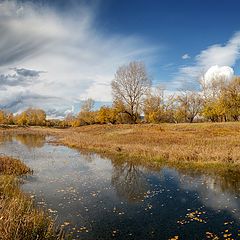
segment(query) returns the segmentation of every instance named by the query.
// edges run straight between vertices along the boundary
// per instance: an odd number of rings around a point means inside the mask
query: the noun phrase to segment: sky
[[[240,75],[240,2],[236,0],[147,0],[72,0],[66,1],[60,0],[13,1],[0,1],[0,107],[15,113],[22,111],[28,107],[36,107],[44,109],[49,117],[62,117],[71,112],[78,113],[82,101],[92,97],[98,106],[110,103],[112,99],[111,90],[111,82],[118,67],[131,61],[144,61],[154,86],[163,85],[170,94],[186,86],[196,88],[198,79],[207,72],[207,76],[211,78],[214,74]]]

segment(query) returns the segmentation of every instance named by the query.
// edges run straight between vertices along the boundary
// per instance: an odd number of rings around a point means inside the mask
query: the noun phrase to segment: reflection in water
[[[44,146],[46,140],[46,136],[45,135],[35,134],[3,134],[5,135],[0,136],[0,143],[7,142],[16,141],[28,147],[29,148],[40,148]]]
[[[135,201],[142,200],[144,197],[149,187],[146,178],[145,174],[136,166],[134,166],[134,164],[130,162],[126,162],[126,163],[117,164],[113,165],[112,182],[112,184],[115,188],[119,196],[129,201]]]
[[[43,146],[45,142],[46,137],[43,135],[26,134],[19,134],[15,136],[14,135],[14,139],[24,145],[30,148],[39,148],[43,147]]]
[[[46,143],[43,136],[20,135],[16,136],[7,136],[0,146],[0,153],[21,158],[30,167],[34,170],[34,175],[28,178],[22,189],[36,196],[35,200],[38,205],[46,208],[57,220],[58,224],[63,225],[66,230],[73,233],[74,238],[87,240],[94,239],[168,239],[174,236],[180,236],[180,239],[204,239],[213,236],[223,239],[227,231],[232,239],[237,239],[240,220],[240,203],[239,199],[240,191],[240,180],[239,175],[227,172],[223,175],[209,175],[190,170],[178,171],[167,168],[155,171],[146,169],[129,162],[122,163],[102,158],[95,154],[84,155],[75,150],[62,146],[54,146]]]
[[[12,138],[13,136],[9,134],[5,134],[1,135],[0,133],[0,143],[8,142],[12,141]]]
[[[181,188],[186,190],[193,191],[197,191],[202,202],[207,206],[217,211],[226,210],[230,211],[233,216],[237,219],[240,219],[240,214],[239,209],[240,205],[239,200],[240,192],[240,188],[236,188],[237,184],[239,186],[240,179],[236,179],[236,184],[228,184],[234,182],[231,180],[229,175],[227,179],[222,176],[212,176],[202,175],[194,177],[190,175],[183,175],[179,176],[180,184]],[[232,194],[235,194],[235,197],[232,197]],[[198,181],[195,180],[198,179]],[[228,186],[228,188],[225,187]]]
[[[240,171],[238,168],[238,170],[234,172],[232,171],[226,171],[224,175],[219,175],[221,176],[216,175],[215,178],[215,182],[214,184],[220,185],[222,191],[231,191],[231,192],[240,194]]]
[[[236,169],[235,171],[227,169],[223,172],[217,174],[217,173],[209,174],[205,173],[205,175],[202,171],[198,171],[189,169],[180,169],[179,172],[180,172],[182,177],[189,177],[189,182],[195,182],[196,178],[198,178],[200,175],[202,179],[201,182],[203,182],[209,187],[207,188],[213,189],[211,190],[217,189],[222,192],[229,192],[235,194],[240,195],[240,170]]]

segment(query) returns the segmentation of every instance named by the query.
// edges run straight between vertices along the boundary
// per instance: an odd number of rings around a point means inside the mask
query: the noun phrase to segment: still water
[[[120,163],[113,160],[103,158],[96,154],[85,154],[64,146],[58,146],[51,144],[51,138],[42,136],[30,135],[14,135],[0,140],[0,153],[19,158],[35,171],[33,175],[27,177],[25,182],[22,186],[23,190],[28,193],[34,198],[37,205],[45,208],[51,215],[55,217],[58,225],[62,225],[67,232],[72,233],[74,239],[90,240],[101,239],[136,239],[140,240],[151,239],[240,239],[240,178],[230,172],[223,176],[202,174],[192,171],[179,171],[165,167],[159,169],[151,170],[128,162]]]

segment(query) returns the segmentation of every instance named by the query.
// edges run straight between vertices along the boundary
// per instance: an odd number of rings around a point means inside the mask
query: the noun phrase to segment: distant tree
[[[9,125],[14,124],[14,117],[13,113],[9,112],[7,112],[5,116],[6,118],[7,124],[11,124]]]
[[[26,112],[22,112],[22,113],[15,116],[15,123],[20,126],[24,126],[28,125],[28,120]]]
[[[177,98],[179,105],[177,109],[177,113],[179,117],[182,116],[185,122],[189,122],[192,123],[195,117],[201,112],[203,104],[203,99],[201,95],[197,92],[193,91],[183,91]]]
[[[36,109],[30,108],[25,111],[27,115],[28,123],[30,125],[39,125],[37,126],[45,125],[46,117],[46,113],[41,109]]]
[[[38,126],[42,126],[46,124],[46,113],[41,109],[28,108],[28,109],[19,114],[15,116],[15,120],[16,124],[23,126],[22,125]]]
[[[82,105],[81,106],[81,112],[89,112],[93,111],[94,105],[95,104],[93,99],[89,98],[87,100],[83,101]]]
[[[78,125],[77,123],[77,119],[73,114],[71,111],[70,113],[68,113],[65,117],[63,121],[67,127],[73,126],[73,127]]]
[[[165,117],[166,117],[165,113],[164,96],[164,88],[160,86],[159,86],[155,89],[154,93],[153,91],[148,94],[145,99],[144,104],[144,118],[146,122],[153,123],[157,123],[162,122],[166,120]]]
[[[220,119],[225,119],[225,110],[221,104],[221,103],[218,98],[217,100],[206,101],[203,108],[202,113],[203,116],[207,119],[211,120],[212,122],[216,122],[222,120]]]
[[[113,81],[112,82],[112,90],[114,101],[117,105],[122,105],[122,113],[128,115],[132,123],[136,122],[140,114],[141,108],[145,97],[149,91],[151,86],[151,81],[146,71],[144,63],[140,62],[131,62],[127,65],[124,65],[119,68],[116,73]]]
[[[229,81],[226,76],[222,75],[222,76],[220,75],[212,76],[212,79],[206,79],[205,75],[203,74],[200,78],[199,82],[202,90],[203,97],[206,99],[217,99],[221,93],[222,91],[227,85]]]
[[[90,98],[86,100],[82,103],[81,109],[79,113],[77,118],[77,122],[75,122],[75,126],[86,125],[90,124],[94,124],[96,121],[96,114],[93,110],[94,106],[94,100]]]
[[[100,124],[112,123],[112,124],[116,123],[117,119],[117,117],[118,113],[116,108],[109,107],[103,106],[102,106],[97,113],[97,122],[102,123]]]
[[[212,121],[229,121],[233,120],[235,121],[239,120],[240,114],[240,79],[239,77],[235,77],[230,80],[231,81],[221,83],[218,89],[218,91],[215,91],[215,94],[204,98],[204,104],[203,111],[202,113],[204,117],[211,120]]]
[[[0,111],[0,124],[5,124],[6,120],[5,112],[1,110]]]
[[[220,98],[219,102],[220,100],[221,105],[225,112],[225,115],[231,119],[229,120],[234,119],[232,120],[236,121],[239,119],[240,113],[240,77],[234,77],[231,82],[224,88],[223,89]]]

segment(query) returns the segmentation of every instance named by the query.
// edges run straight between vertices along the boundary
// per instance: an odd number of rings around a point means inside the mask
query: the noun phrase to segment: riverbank
[[[5,156],[0,156],[0,225],[0,239],[6,240],[13,239],[61,239],[61,235],[57,236],[54,225],[54,221],[42,210],[35,208],[33,200],[28,196],[23,193],[20,189],[20,181],[19,176],[31,173],[31,170],[23,163],[20,160]]]
[[[150,125],[97,125],[65,129],[60,129],[36,127],[18,128],[8,128],[0,129],[0,142],[13,142],[25,145],[23,146],[42,148],[46,142],[50,142],[50,146],[59,145],[64,145],[81,150],[81,155],[88,154],[91,152],[100,154],[101,156],[108,157],[114,170],[112,181],[117,184],[120,176],[142,169],[141,165],[145,166],[148,172],[150,168],[159,172],[167,165],[176,169],[179,175],[190,177],[190,180],[203,175],[204,184],[208,183],[210,187],[214,186],[217,190],[234,194],[239,192],[240,167],[239,158],[240,123],[217,123],[215,124],[205,123],[200,124],[172,124]],[[70,172],[65,173],[66,176],[82,174],[74,165]],[[71,166],[74,161],[79,159],[70,158],[64,167]],[[63,189],[61,185],[61,187],[56,188],[59,195]],[[55,155],[53,151],[49,151],[49,156]],[[58,172],[62,174],[62,165]],[[94,199],[96,190],[88,195],[94,194]],[[45,136],[54,136],[54,138],[48,138]],[[195,152],[195,157],[189,154]],[[30,135],[37,135],[36,139]],[[118,189],[122,194],[122,187]],[[49,161],[49,157],[43,158]],[[126,184],[128,186],[134,186],[136,185]],[[83,189],[79,190],[82,194],[85,184]],[[70,189],[65,189],[66,193]],[[88,197],[85,193],[83,197]],[[65,222],[69,224],[69,219]],[[68,157],[63,157],[64,160]],[[112,171],[111,168],[107,171]],[[47,239],[54,239],[50,237]]]
[[[168,124],[152,125],[148,124],[142,125],[98,125],[88,126],[66,130],[65,134],[60,137],[60,141],[66,145],[84,150],[113,155],[126,158],[136,159],[147,165],[155,165],[162,161],[171,164],[190,164],[194,163],[203,164],[227,164],[240,165],[240,123],[199,123],[197,124]]]
[[[240,170],[240,123],[206,123],[184,124],[144,124],[130,125],[126,124],[122,125],[94,125],[65,129],[60,129],[44,128],[38,127],[5,129],[0,131],[0,136],[4,133],[7,137],[8,133],[36,134],[53,135],[57,137],[57,143],[62,144],[88,152],[95,152],[111,158],[115,158],[119,160],[130,160],[150,167],[154,167],[163,164],[185,168],[192,166],[196,168],[201,168],[206,167],[210,168],[225,169],[227,167],[234,170]]]

